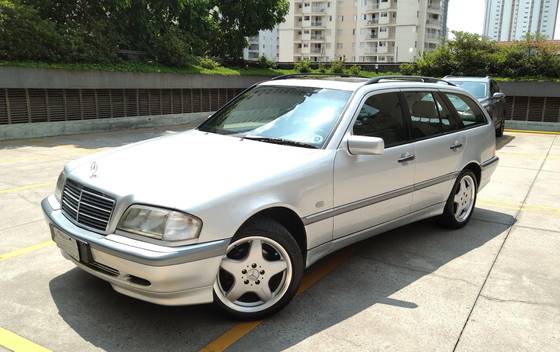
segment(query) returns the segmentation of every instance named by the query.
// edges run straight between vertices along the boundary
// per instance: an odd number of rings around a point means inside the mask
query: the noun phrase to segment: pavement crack
[[[495,256],[483,282],[468,314],[461,330],[458,336],[452,351],[454,352],[457,350],[459,343],[468,324],[479,299],[486,284],[497,261],[514,226],[511,226],[508,230]],[[532,180],[519,209],[516,212],[514,218],[515,222],[516,222],[532,190],[537,179],[543,168],[545,163],[548,158],[557,138],[557,135],[550,144],[547,152],[544,159],[543,159],[537,172]]]
[[[531,305],[542,306],[558,309],[560,309],[560,305],[555,304],[546,302],[540,302],[527,300],[507,299],[503,299],[486,295],[482,294],[481,293],[480,297],[494,302],[505,303],[519,303]]]

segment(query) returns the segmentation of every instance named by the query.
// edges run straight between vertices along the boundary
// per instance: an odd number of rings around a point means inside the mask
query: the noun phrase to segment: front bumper
[[[60,205],[53,195],[42,201],[41,205],[46,219],[53,234],[53,227],[81,243],[86,243],[89,249],[87,261],[75,259],[61,248],[62,254],[83,270],[110,283],[116,291],[139,299],[162,305],[182,305],[208,303],[213,300],[213,286],[221,259],[225,254],[230,239],[226,239],[179,247],[169,247],[156,245],[113,234],[105,236],[79,227],[67,219],[60,210]]]

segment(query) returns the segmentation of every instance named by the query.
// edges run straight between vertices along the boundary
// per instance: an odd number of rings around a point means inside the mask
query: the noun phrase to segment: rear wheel
[[[446,227],[453,228],[460,228],[466,225],[469,221],[476,203],[477,187],[476,175],[470,170],[463,170],[460,174],[447,201],[443,214],[439,218],[439,223]]]
[[[299,285],[303,272],[303,255],[296,241],[282,225],[272,220],[266,219],[260,219],[241,229],[234,237],[228,247],[226,255],[222,260],[217,278],[214,287],[214,302],[226,313],[240,319],[258,319],[271,314],[281,309],[293,298]]]

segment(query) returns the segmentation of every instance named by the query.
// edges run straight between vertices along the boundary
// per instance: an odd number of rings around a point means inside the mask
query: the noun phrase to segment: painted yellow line
[[[16,193],[22,191],[28,190],[45,187],[50,185],[54,186],[53,183],[49,182],[47,183],[42,183],[30,184],[22,186],[14,187],[12,188],[0,189],[0,194]]]
[[[508,132],[519,133],[540,134],[551,135],[560,135],[560,132],[550,131],[541,131],[525,130],[507,129],[504,130]]]
[[[9,252],[2,254],[0,254],[0,261],[1,261],[18,256],[29,253],[36,250],[55,244],[52,240],[49,240],[47,241],[30,246],[22,248]]]
[[[523,211],[537,212],[553,213],[560,213],[560,207],[550,206],[545,205],[527,204],[522,205],[521,203],[495,200],[485,199],[477,199],[477,205],[488,206],[494,206],[500,208],[506,209],[517,210],[521,207]]]
[[[241,338],[249,333],[264,321],[262,320],[255,321],[238,323],[225,333],[201,349],[201,352],[214,352],[223,351],[232,345]],[[346,259],[350,256],[351,249],[347,248],[339,252],[330,258],[324,263],[318,266],[305,275],[296,294],[299,295],[312,286],[325,276],[332,271]]]
[[[15,334],[5,329],[0,328],[0,346],[8,349],[14,352],[50,352],[50,350],[43,347],[26,339]]]

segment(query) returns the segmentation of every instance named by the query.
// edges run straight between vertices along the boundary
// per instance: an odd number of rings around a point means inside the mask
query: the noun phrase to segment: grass
[[[22,61],[0,61],[0,66],[46,69],[57,69],[87,71],[129,72],[148,73],[166,73],[189,74],[210,74],[230,76],[250,75],[263,76],[276,76],[286,74],[295,73],[294,70],[249,67],[243,68],[226,67],[220,66],[214,69],[207,69],[198,65],[189,65],[182,67],[171,67],[150,63],[128,62],[106,64],[70,63],[53,63]]]
[[[11,67],[17,67],[43,69],[58,69],[84,71],[132,72],[145,73],[166,73],[189,74],[209,74],[229,76],[274,76],[298,73],[296,70],[290,69],[247,67],[226,67],[222,66],[212,69],[207,69],[198,65],[189,65],[182,67],[171,67],[150,63],[128,62],[105,64],[67,63],[54,63],[23,61],[0,61],[0,66]],[[360,75],[366,77],[373,77],[381,75],[387,75],[398,74],[391,72],[378,73],[367,71],[361,71]],[[311,72],[319,72],[317,69]]]
[[[58,69],[82,71],[134,72],[141,73],[165,73],[188,74],[201,74],[231,76],[275,76],[298,73],[296,70],[290,69],[248,67],[226,67],[222,66],[212,69],[207,69],[201,66],[192,64],[182,67],[170,67],[152,63],[128,62],[104,64],[72,63],[54,63],[23,61],[0,61],[0,66],[45,69]],[[498,81],[505,82],[527,81],[546,82],[560,82],[559,78],[535,77],[519,77],[515,78],[505,77],[492,77]],[[384,75],[395,75],[399,72],[381,72],[377,75],[375,72],[361,70],[360,75],[366,77],[374,77]],[[311,70],[316,74],[319,70]]]

